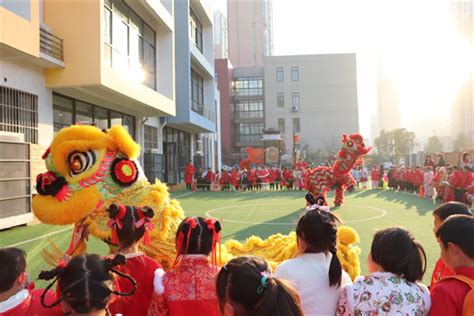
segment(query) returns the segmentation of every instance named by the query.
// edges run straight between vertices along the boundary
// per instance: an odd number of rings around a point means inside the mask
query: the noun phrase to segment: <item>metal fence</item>
[[[6,87],[0,86],[0,131],[19,133],[23,133],[25,142],[38,144],[38,96],[18,90]]]
[[[40,27],[40,50],[41,52],[58,60],[63,61],[63,39],[60,38],[45,30]]]

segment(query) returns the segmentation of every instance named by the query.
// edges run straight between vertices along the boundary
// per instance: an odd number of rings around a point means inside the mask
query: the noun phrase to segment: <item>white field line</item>
[[[68,230],[70,230],[74,227],[71,227],[73,226],[65,228],[52,232],[30,239],[17,243],[5,246],[6,247],[15,247],[41,239],[58,234],[59,234]]]
[[[58,234],[59,234],[68,230],[70,230],[74,227],[70,226],[72,227],[68,227],[52,232],[33,238],[16,243],[14,244],[4,246],[6,247],[16,247],[25,244],[51,236]],[[186,193],[185,193],[175,197],[173,198],[177,198],[189,195],[195,192],[188,192]]]
[[[281,202],[279,203],[271,203],[261,204],[263,203],[255,204],[235,205],[218,208],[207,211],[205,214],[208,217],[227,222],[242,224],[262,225],[275,226],[282,226],[295,225],[295,223],[269,223],[261,222],[243,221],[231,220],[223,218],[218,218],[211,216],[212,213],[220,210],[229,209],[240,207],[271,205],[280,205],[286,202]],[[356,204],[352,205],[371,209],[379,212],[379,215],[371,217],[359,219],[343,221],[342,222],[343,225],[349,223],[359,222],[363,222],[378,219],[383,217],[387,215],[387,210],[380,208],[373,207],[362,205]],[[289,201],[285,203],[290,203]]]
[[[172,196],[172,198],[176,198],[174,199],[186,196],[195,193],[193,192],[189,192],[176,196]]]

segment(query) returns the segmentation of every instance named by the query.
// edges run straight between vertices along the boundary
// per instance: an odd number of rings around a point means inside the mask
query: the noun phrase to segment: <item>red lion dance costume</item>
[[[362,157],[372,149],[365,146],[363,137],[359,134],[353,134],[349,136],[343,133],[342,146],[338,153],[338,157],[333,166],[332,167],[320,166],[309,170],[304,179],[306,187],[314,196],[323,195],[326,199],[326,195],[331,189],[335,189],[335,205],[338,206],[343,205],[344,193],[345,189],[352,190],[357,183],[349,173],[354,166],[362,162]]]

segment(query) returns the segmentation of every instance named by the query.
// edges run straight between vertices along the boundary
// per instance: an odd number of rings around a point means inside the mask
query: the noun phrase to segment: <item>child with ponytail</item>
[[[151,220],[155,214],[150,207],[136,207],[111,204],[107,210],[110,218],[108,224],[112,231],[111,243],[117,245],[117,252],[126,258],[125,264],[117,268],[117,270],[132,277],[137,282],[136,291],[132,296],[124,298],[117,298],[111,303],[109,308],[112,313],[120,313],[125,316],[131,315],[136,316],[142,316],[147,315],[150,303],[153,296],[153,282],[155,271],[161,268],[161,265],[153,259],[139,251],[139,244],[142,240],[144,245],[148,245],[150,241],[150,233],[153,228]],[[129,292],[131,289],[131,284],[124,279],[118,279],[115,285],[118,290],[124,292]]]
[[[343,270],[336,253],[337,225],[338,219],[334,214],[330,213],[329,209],[325,204],[325,199],[321,196],[315,197],[309,192],[306,197],[309,205],[304,214],[299,220],[296,228],[297,242],[301,255],[296,258],[285,261],[277,267],[275,274],[277,278],[288,280],[300,295],[302,308],[305,315],[335,315],[342,285],[350,282],[350,278]]]
[[[215,288],[215,277],[217,273],[217,247],[220,243],[221,224],[217,221],[212,219],[205,219],[201,217],[188,217],[182,221],[177,230],[176,237],[176,245],[177,255],[174,266],[166,273],[162,270],[157,270],[154,281],[155,289],[155,295],[149,310],[149,315],[161,315],[178,316],[182,315],[207,316],[219,316]],[[211,259],[212,266],[208,260]]]
[[[44,280],[55,279],[44,291],[41,297],[41,304],[46,308],[53,308],[60,304],[65,315],[92,315],[97,316],[110,315],[108,311],[108,304],[113,295],[120,296],[125,296],[133,294],[136,285],[134,280],[129,276],[117,271],[116,266],[124,264],[125,260],[124,256],[118,255],[113,258],[106,259],[94,254],[85,254],[74,257],[67,263],[63,263],[51,271],[42,271],[38,278]],[[114,289],[113,274],[122,279],[126,280],[130,285],[131,290],[127,292],[121,292]],[[56,291],[59,299],[49,304],[46,299],[48,292],[57,281]]]
[[[405,228],[393,227],[376,232],[367,261],[370,275],[356,278],[353,284],[346,285],[343,290],[338,307],[337,315],[415,315],[420,316],[427,315],[431,304],[429,292],[426,286],[416,282],[421,281],[426,269],[426,256],[423,248]]]
[[[303,312],[300,307],[300,300],[298,294],[291,286],[280,280],[271,276],[271,272],[268,263],[262,259],[255,257],[238,257],[228,262],[220,271],[217,277],[216,287],[220,313],[224,316],[302,316]]]

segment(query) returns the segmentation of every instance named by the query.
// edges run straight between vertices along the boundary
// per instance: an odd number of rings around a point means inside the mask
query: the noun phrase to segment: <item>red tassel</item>
[[[150,245],[151,242],[149,232],[147,228],[145,228],[145,230],[143,238],[143,244],[147,246]]]
[[[112,229],[112,237],[111,242],[114,244],[118,245],[118,242],[117,229],[118,228],[114,227]]]

